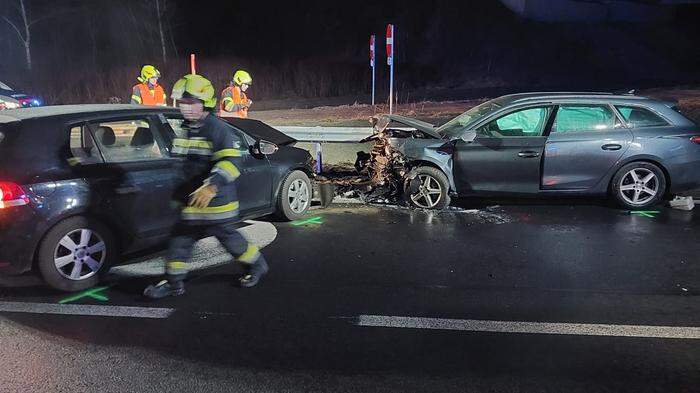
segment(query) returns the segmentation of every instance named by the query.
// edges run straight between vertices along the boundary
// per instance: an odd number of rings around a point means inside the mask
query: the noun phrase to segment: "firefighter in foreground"
[[[152,65],[146,65],[142,67],[140,76],[137,79],[140,83],[134,86],[132,90],[131,104],[147,105],[154,106],[166,106],[166,94],[162,86],[157,83],[161,75],[159,71]]]
[[[220,117],[244,118],[248,118],[248,111],[252,104],[252,100],[247,97],[246,92],[252,83],[252,78],[248,72],[241,70],[237,70],[234,75],[230,86],[223,90],[219,112]]]
[[[238,164],[241,159],[241,142],[226,123],[211,113],[216,107],[215,89],[208,80],[198,75],[187,75],[174,84],[172,98],[176,100],[185,120],[183,126],[187,131],[186,138],[174,138],[172,153],[186,158],[184,185],[175,195],[183,205],[180,221],[176,226],[169,247],[166,269],[166,279],[145,289],[144,295],[151,298],[182,295],[185,291],[184,280],[188,270],[188,264],[195,242],[202,237],[215,236],[226,249],[244,267],[244,274],[237,280],[241,287],[253,287],[268,270],[268,265],[256,246],[249,243],[235,228],[239,205],[234,181],[240,176]]]

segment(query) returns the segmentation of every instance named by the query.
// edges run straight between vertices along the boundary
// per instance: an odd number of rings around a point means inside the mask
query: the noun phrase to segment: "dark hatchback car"
[[[169,202],[180,177],[182,160],[169,157],[172,141],[181,132],[182,117],[177,109],[120,105],[82,105],[46,107],[4,111],[0,116],[0,273],[17,274],[36,268],[49,285],[60,290],[80,290],[96,284],[100,273],[121,260],[121,256],[140,252],[163,245],[178,216],[178,208]],[[310,207],[312,194],[312,159],[307,151],[293,147],[295,140],[259,121],[239,119],[230,121],[232,131],[240,136],[243,164],[238,182],[241,221],[277,213],[288,220],[302,217]]]

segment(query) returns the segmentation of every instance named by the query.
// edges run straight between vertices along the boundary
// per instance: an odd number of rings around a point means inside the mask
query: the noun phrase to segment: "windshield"
[[[475,120],[484,116],[502,107],[493,101],[488,101],[474,107],[457,117],[451,120],[437,129],[438,134],[452,138],[452,137],[457,137],[463,131],[464,127]]]
[[[0,89],[7,90],[13,90],[12,88],[0,81]]]

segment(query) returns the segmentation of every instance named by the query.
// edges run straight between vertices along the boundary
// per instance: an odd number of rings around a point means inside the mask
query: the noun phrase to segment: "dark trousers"
[[[234,223],[227,223],[225,224],[199,225],[178,224],[174,230],[172,238],[169,245],[168,256],[168,260],[166,266],[166,273],[169,280],[180,280],[184,278],[188,271],[187,263],[191,260],[194,245],[199,239],[207,237],[214,236],[221,244],[237,261],[245,266],[250,266],[258,262],[263,257],[256,246],[248,242],[236,228]]]

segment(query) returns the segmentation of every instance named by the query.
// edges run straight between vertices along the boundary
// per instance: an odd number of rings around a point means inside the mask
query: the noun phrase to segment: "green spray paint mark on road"
[[[645,217],[651,218],[655,218],[660,212],[661,211],[630,211],[630,214],[636,214]]]
[[[98,293],[110,288],[108,285],[103,287],[98,287],[89,289],[73,296],[68,297],[59,301],[58,304],[64,304],[88,297],[94,299],[101,301],[107,301],[110,299],[103,294]]]
[[[305,220],[295,221],[291,223],[292,225],[297,226],[308,224],[322,224],[322,217],[318,216],[317,217],[313,217]]]

